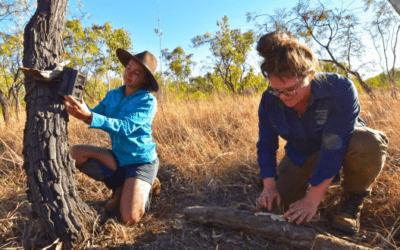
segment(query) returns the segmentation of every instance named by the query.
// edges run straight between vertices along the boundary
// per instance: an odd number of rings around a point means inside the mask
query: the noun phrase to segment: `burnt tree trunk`
[[[59,238],[63,243],[64,249],[71,249],[74,243],[78,243],[86,238],[85,228],[94,221],[94,214],[78,195],[73,175],[75,169],[71,158],[68,152],[68,138],[67,133],[68,116],[62,103],[62,97],[57,96],[59,81],[55,80],[47,83],[35,81],[31,76],[25,74],[26,100],[26,123],[24,133],[24,145],[23,149],[24,161],[24,166],[28,179],[28,189],[27,193],[32,209],[46,229],[48,234],[53,241]],[[60,56],[63,50],[62,35],[65,22],[65,15],[68,0],[38,0],[37,10],[25,27],[24,38],[24,49],[23,66],[39,70],[52,69],[60,62]]]
[[[4,95],[3,91],[0,90],[0,104],[2,108],[3,117],[6,124],[9,124],[10,118],[10,107],[9,102],[5,95]]]

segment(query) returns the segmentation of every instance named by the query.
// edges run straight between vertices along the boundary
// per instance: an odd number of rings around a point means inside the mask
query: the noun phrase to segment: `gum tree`
[[[246,74],[246,73],[250,71],[250,67],[246,64],[246,60],[249,54],[251,47],[253,44],[255,35],[253,31],[251,30],[244,33],[239,29],[231,29],[228,23],[228,17],[224,16],[221,21],[217,21],[217,25],[221,29],[214,33],[207,33],[201,36],[197,36],[191,40],[195,48],[204,45],[209,45],[213,58],[213,69],[222,79],[225,86],[233,93],[242,92],[244,88],[242,81]]]
[[[33,211],[43,225],[52,241],[59,239],[63,242],[64,249],[71,249],[74,243],[85,239],[85,228],[94,221],[94,214],[86,204],[79,197],[73,177],[74,169],[73,161],[68,153],[68,139],[67,132],[68,116],[62,103],[62,98],[57,94],[60,80],[45,82],[33,79],[30,75],[25,75],[26,99],[26,123],[24,133],[23,153],[24,157],[24,166],[27,176],[28,188],[27,195]],[[23,67],[41,70],[53,70],[56,64],[62,61],[63,44],[62,37],[65,21],[67,0],[38,0],[37,8],[24,30],[24,44]]]
[[[272,15],[263,14],[263,15],[248,13],[248,20],[253,20],[260,29],[264,32],[276,31],[289,33],[305,40],[308,45],[315,47],[321,61],[327,63],[332,63],[344,71],[346,76],[350,75],[355,77],[365,91],[373,97],[372,88],[367,85],[359,71],[369,63],[359,64],[365,54],[365,45],[362,38],[362,24],[359,17],[360,8],[352,8],[352,6],[341,6],[333,8],[328,8],[324,3],[319,2],[314,5],[308,0],[300,0],[291,10],[279,9]]]

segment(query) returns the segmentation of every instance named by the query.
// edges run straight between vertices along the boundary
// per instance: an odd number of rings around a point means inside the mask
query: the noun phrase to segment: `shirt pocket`
[[[119,111],[119,107],[118,107],[117,103],[106,103],[105,106],[105,116],[112,118],[117,118],[118,116]]]
[[[317,110],[312,118],[312,122],[311,131],[309,131],[309,133],[310,137],[314,138],[319,139],[322,137],[322,134],[326,126],[326,121],[327,123],[329,113],[328,110]]]
[[[273,119],[270,119],[270,120],[272,127],[273,131],[281,137],[286,140],[288,140],[289,139],[291,130],[289,124],[288,124],[285,122],[280,121],[280,122]]]
[[[133,107],[129,105],[125,105],[125,106],[121,108],[119,115],[119,117],[123,118],[125,117],[129,117],[133,115],[134,113],[134,109]]]

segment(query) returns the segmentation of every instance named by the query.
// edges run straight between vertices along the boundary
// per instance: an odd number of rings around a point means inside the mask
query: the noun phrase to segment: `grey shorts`
[[[144,163],[137,163],[123,166],[119,166],[119,162],[113,152],[110,150],[118,166],[116,171],[113,171],[107,167],[99,161],[95,159],[89,159],[85,162],[76,166],[80,171],[91,177],[96,180],[104,182],[107,187],[113,190],[115,190],[123,186],[126,179],[131,178],[137,178],[147,182],[152,186],[155,180],[158,170],[159,165],[159,161],[158,157],[154,160],[150,162]],[[150,205],[152,189],[149,195],[149,199],[146,205],[146,211],[148,211]]]

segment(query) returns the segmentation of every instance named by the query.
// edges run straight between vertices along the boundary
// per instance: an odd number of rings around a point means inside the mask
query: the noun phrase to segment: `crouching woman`
[[[257,143],[259,168],[264,187],[259,199],[259,204],[271,210],[275,201],[285,209],[283,217],[299,224],[305,221],[309,222],[314,216],[326,190],[332,182],[340,181],[339,171],[343,170],[343,179],[341,183],[343,191],[338,209],[333,221],[333,226],[345,232],[354,233],[359,230],[359,219],[363,201],[370,193],[371,187],[384,165],[388,140],[384,133],[366,127],[364,122],[359,118],[360,106],[356,89],[353,83],[347,78],[337,74],[325,73],[318,73],[318,62],[313,52],[307,47],[287,35],[273,32],[261,37],[256,48],[263,60],[261,67],[262,74],[270,81],[270,86],[263,94],[259,109],[259,139]],[[278,166],[276,156],[278,145],[278,136],[286,140],[285,155]]]
[[[147,51],[134,55],[122,49],[117,49],[116,53],[120,61],[125,67],[123,79],[125,84],[120,88],[109,91],[104,99],[93,109],[89,109],[83,101],[78,101],[70,96],[66,96],[64,103],[69,114],[89,124],[91,128],[95,128],[103,130],[109,134],[111,141],[111,150],[105,148],[88,145],[76,145],[71,148],[70,153],[75,162],[76,166],[80,171],[97,180],[103,181],[113,192],[112,199],[107,203],[106,208],[111,211],[119,209],[123,222],[129,224],[136,224],[150,207],[152,185],[155,183],[159,164],[157,154],[155,149],[156,145],[152,138],[151,124],[156,112],[157,105],[156,98],[148,91],[158,91],[158,84],[153,74],[156,69],[157,62],[153,54]]]

